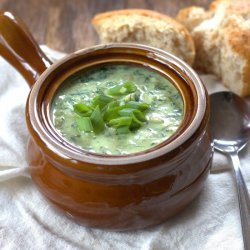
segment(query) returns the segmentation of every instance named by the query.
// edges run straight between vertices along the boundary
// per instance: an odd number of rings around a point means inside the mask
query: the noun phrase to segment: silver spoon
[[[237,95],[230,92],[218,92],[210,96],[211,106],[211,125],[214,147],[218,151],[230,156],[233,164],[236,178],[238,197],[241,219],[243,238],[245,249],[250,250],[250,203],[249,194],[241,172],[238,154],[241,149],[247,144],[250,134],[250,114],[249,107],[243,99]]]

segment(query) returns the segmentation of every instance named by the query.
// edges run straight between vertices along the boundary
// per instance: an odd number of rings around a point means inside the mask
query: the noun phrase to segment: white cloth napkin
[[[77,224],[54,210],[37,190],[28,174],[25,156],[28,133],[25,121],[25,104],[29,89],[23,78],[6,62],[0,57],[0,164],[0,203],[1,207],[0,218],[0,249],[6,250],[13,249],[34,249],[38,250],[57,249],[70,249],[107,250],[111,249],[124,250],[134,249],[138,250],[189,249],[195,250],[216,249],[234,250],[243,249],[243,245],[237,197],[234,179],[231,170],[231,164],[225,156],[216,153],[213,162],[213,169],[199,197],[182,212],[173,218],[157,226],[142,230],[126,232],[112,232],[104,230],[91,229]],[[213,75],[200,75],[208,89],[209,93],[225,89]],[[248,165],[249,159],[250,145],[240,155],[243,173],[246,181],[250,184],[250,169]],[[55,58],[60,58],[62,54],[43,47],[46,53]]]

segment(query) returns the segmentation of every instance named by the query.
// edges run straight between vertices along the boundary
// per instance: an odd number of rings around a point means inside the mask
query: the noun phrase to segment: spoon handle
[[[244,245],[246,250],[250,250],[250,202],[248,190],[243,177],[242,174],[240,167],[240,163],[239,158],[237,152],[235,152],[230,153],[231,158],[234,168],[236,179],[237,188],[239,204],[241,219],[242,230]]]

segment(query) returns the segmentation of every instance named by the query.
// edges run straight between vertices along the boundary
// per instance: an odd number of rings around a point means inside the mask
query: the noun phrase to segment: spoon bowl
[[[241,150],[247,143],[249,139],[250,127],[250,115],[249,108],[246,102],[242,98],[235,94],[231,92],[219,92],[211,95],[211,124],[212,132],[214,140],[214,147],[218,150],[222,152],[226,152],[237,151]]]
[[[247,103],[239,96],[231,92],[218,92],[210,96],[211,106],[211,116],[210,120],[213,139],[215,149],[230,156],[233,164],[236,180],[239,204],[240,211],[244,245],[246,250],[250,250],[250,203],[249,194],[243,177],[241,172],[240,163],[238,155],[238,152],[245,147],[249,139],[250,127],[250,112]]]

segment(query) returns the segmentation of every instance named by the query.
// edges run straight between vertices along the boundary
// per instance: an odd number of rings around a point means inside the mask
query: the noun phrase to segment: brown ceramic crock
[[[90,227],[105,228],[115,230],[123,230],[143,228],[159,223],[179,212],[198,195],[210,170],[212,155],[211,141],[208,124],[209,114],[208,95],[201,81],[194,71],[186,64],[169,53],[153,48],[136,44],[117,44],[101,45],[78,51],[67,56],[53,64],[42,52],[29,33],[10,12],[0,13],[0,54],[19,70],[31,87],[30,95],[27,101],[26,110],[27,123],[30,134],[27,152],[27,157],[32,178],[38,189],[50,202],[70,216]],[[65,79],[77,72],[86,68],[107,63],[128,63],[150,68],[170,79],[179,91],[184,101],[184,115],[183,122],[172,137],[160,144],[148,150],[134,154],[124,155],[104,155],[91,153],[81,149],[65,141],[56,131],[52,124],[50,116],[51,102],[55,93]]]

